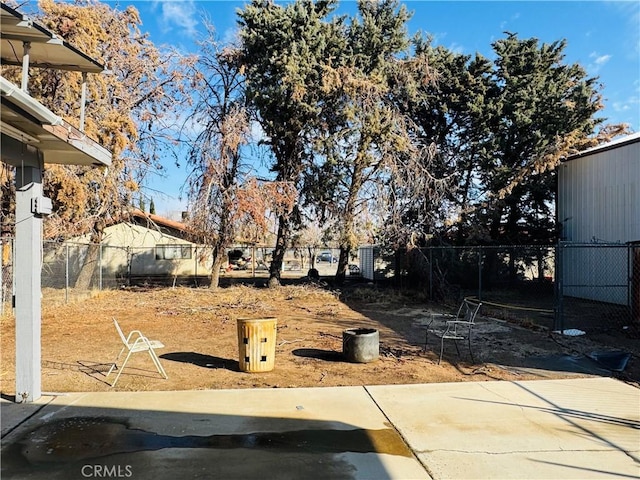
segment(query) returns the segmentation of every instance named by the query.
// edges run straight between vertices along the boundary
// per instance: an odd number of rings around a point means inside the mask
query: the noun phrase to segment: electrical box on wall
[[[31,199],[31,212],[35,215],[44,216],[49,216],[52,212],[52,203],[51,199],[43,196],[39,196],[41,197],[36,197]]]

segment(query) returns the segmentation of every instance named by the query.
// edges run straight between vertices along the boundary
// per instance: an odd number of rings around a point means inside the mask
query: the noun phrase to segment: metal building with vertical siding
[[[561,226],[561,271],[564,295],[631,306],[633,286],[639,279],[635,279],[633,256],[637,254],[640,237],[640,132],[593,148],[572,156],[561,163],[558,175],[558,220]]]
[[[359,266],[361,273],[362,278],[369,280],[375,280],[375,252],[376,246],[372,245],[359,246]]]

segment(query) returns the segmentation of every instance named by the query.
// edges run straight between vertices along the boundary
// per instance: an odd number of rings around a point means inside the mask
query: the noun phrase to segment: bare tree
[[[192,69],[192,95],[194,99],[194,109],[187,123],[198,133],[189,148],[188,161],[192,168],[188,180],[188,194],[190,202],[190,226],[198,240],[212,249],[212,266],[210,287],[214,289],[219,286],[219,274],[229,248],[234,241],[238,222],[247,211],[239,198],[239,192],[250,168],[243,162],[241,146],[246,144],[249,131],[249,117],[245,107],[243,78],[238,60],[238,50],[231,46],[223,46],[216,40],[214,27],[207,23],[208,37],[200,43],[201,54]]]
[[[194,100],[193,112],[188,119],[188,126],[197,133],[188,151],[188,161],[192,168],[188,180],[190,207],[190,226],[198,241],[212,248],[212,266],[210,287],[214,289],[219,286],[220,269],[226,259],[227,251],[236,240],[238,234],[250,234],[254,243],[262,238],[268,227],[267,217],[271,211],[275,214],[289,214],[295,202],[296,192],[284,182],[258,181],[242,147],[247,144],[250,132],[250,118],[245,101],[245,86],[240,59],[240,50],[231,45],[223,45],[216,40],[214,26],[207,22],[208,37],[200,43],[201,53],[192,70],[192,93]]]

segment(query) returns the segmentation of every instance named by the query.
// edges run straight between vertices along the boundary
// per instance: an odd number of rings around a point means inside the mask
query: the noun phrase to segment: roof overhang
[[[89,138],[82,132],[56,115],[35,99],[4,78],[0,76],[1,105],[0,110],[1,123],[0,128],[2,134],[34,147],[42,152],[44,163],[93,166],[110,166],[112,156],[110,152],[96,142]],[[16,166],[20,161],[3,150],[2,161]]]
[[[64,120],[27,93],[25,85],[23,90],[0,75],[1,106],[0,111],[0,130],[2,134],[2,161],[12,165],[24,164],[27,157],[25,149],[21,150],[17,145],[27,146],[30,151],[36,150],[41,153],[37,158],[45,163],[92,166],[107,166],[111,164],[112,155],[109,151],[88,137],[80,130]],[[63,40],[54,33],[23,14],[1,2],[0,7],[0,53],[2,65],[21,65],[23,69],[23,77],[29,67],[49,68],[90,73],[101,73],[105,68],[99,63]],[[25,49],[27,43],[29,48]]]
[[[617,138],[611,141],[588,149],[570,156],[563,160],[563,162],[567,162],[595,154],[604,152],[610,150],[620,148],[631,144],[640,142],[640,132],[635,133]]]
[[[188,233],[188,229],[185,223],[176,221],[162,217],[158,215],[153,214],[144,212],[138,209],[132,209],[131,216],[135,218],[139,218],[157,225],[167,227],[179,231]]]
[[[24,48],[24,43],[29,41],[29,65],[33,67],[50,68],[91,73],[101,73],[105,67],[59,37],[55,33],[36,23],[27,16],[2,3],[0,10],[1,29],[0,48],[2,64],[23,66]]]

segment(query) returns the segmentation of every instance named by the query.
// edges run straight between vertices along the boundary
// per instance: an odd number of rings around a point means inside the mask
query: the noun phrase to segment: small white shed
[[[373,245],[367,245],[365,246],[359,246],[359,266],[362,278],[369,280],[375,280],[375,257],[376,247]]]

